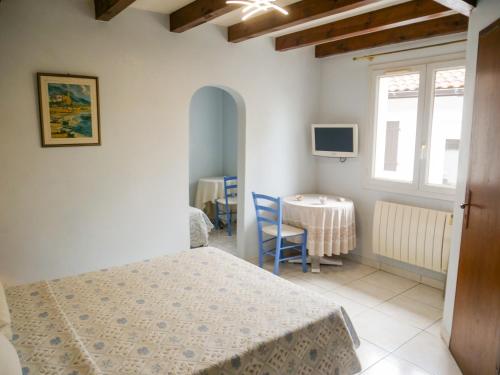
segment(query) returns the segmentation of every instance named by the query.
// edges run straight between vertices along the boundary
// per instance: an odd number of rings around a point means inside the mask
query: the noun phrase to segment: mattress
[[[206,247],[132,264],[50,281],[8,288],[6,292],[13,323],[13,343],[19,354],[24,374],[69,374],[73,375],[118,374],[261,374],[334,375],[351,374],[360,371],[360,365],[354,349],[358,340],[346,314],[338,305],[236,257],[214,248]]]
[[[210,220],[205,213],[201,210],[193,207],[189,207],[190,229],[190,247],[192,248],[204,246],[208,246],[208,241],[209,233],[212,229],[214,227]]]

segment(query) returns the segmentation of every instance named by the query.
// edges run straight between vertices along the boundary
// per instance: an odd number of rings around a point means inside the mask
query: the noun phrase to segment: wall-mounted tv
[[[312,151],[313,155],[321,156],[347,158],[348,157],[358,157],[358,133],[357,124],[314,124],[312,127]]]

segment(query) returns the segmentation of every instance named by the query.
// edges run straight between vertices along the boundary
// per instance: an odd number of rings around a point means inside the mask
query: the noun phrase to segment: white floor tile
[[[310,283],[322,288],[330,292],[334,291],[345,285],[348,281],[340,278],[331,276],[321,273],[314,273],[310,272],[305,275],[303,275],[303,279]]]
[[[301,279],[303,281],[302,275],[301,273],[293,272],[289,272],[287,273],[283,273],[279,276],[290,281]]]
[[[364,339],[388,351],[393,351],[416,335],[422,330],[401,322],[400,321],[373,309],[371,309],[352,317],[353,324],[359,336]]]
[[[237,236],[235,232],[232,236],[228,236],[226,230],[212,230],[209,234],[209,246],[215,247],[230,253],[237,256]]]
[[[330,299],[337,304],[343,306],[346,311],[351,318],[369,309],[369,307],[358,303],[350,299],[338,294],[334,292],[328,292],[324,295]]]
[[[280,266],[279,271],[280,275],[284,275],[293,273],[296,274],[304,274],[301,269],[301,265],[299,264],[285,263],[281,263]],[[271,272],[273,272],[274,266],[273,258],[269,257],[264,263],[263,268]]]
[[[326,275],[335,274],[341,276],[345,278],[349,281],[353,281],[361,278],[373,273],[377,271],[377,269],[362,264],[349,261],[342,261],[344,262],[343,266],[321,266],[321,273],[328,274]]]
[[[443,309],[444,299],[443,291],[435,288],[420,284],[410,289],[402,294],[404,296],[418,301],[429,305],[439,309]]]
[[[447,347],[441,339],[427,332],[422,332],[394,352],[397,357],[404,359],[416,365],[433,374],[440,375],[459,375],[461,372]]]
[[[391,355],[378,362],[367,370],[363,372],[363,375],[432,375],[420,368],[406,361]],[[441,375],[440,373],[435,375]]]
[[[323,270],[319,273],[312,274],[316,279],[325,280],[330,280],[338,285],[343,285],[361,278],[364,276],[359,274],[357,270],[338,270],[339,267],[334,267],[337,269],[328,270],[328,271]]]
[[[388,355],[390,353],[369,342],[365,340],[361,339],[360,342],[360,347],[356,351],[362,367],[362,372],[377,362]]]
[[[353,300],[366,306],[373,307],[382,303],[397,295],[398,293],[391,290],[376,286],[372,284],[364,282],[362,279],[347,284],[344,286],[335,290],[335,292]]]
[[[431,326],[431,325],[442,317],[442,310],[433,307],[402,295],[399,295],[382,304],[375,307],[375,309],[393,317],[400,321],[414,326],[421,329],[425,329]]]
[[[367,276],[362,279],[363,281],[382,288],[391,290],[398,293],[401,293],[419,284],[418,282],[411,280],[382,271],[377,271]]]
[[[366,275],[377,271],[378,269],[365,264],[360,263],[352,260],[343,258],[342,260],[343,262],[343,267],[346,269],[356,268],[362,272]]]
[[[291,275],[287,275],[285,274],[281,276],[296,284],[308,290],[313,291],[321,295],[325,295],[329,292],[328,291],[316,285],[311,283],[303,278],[295,274]]]
[[[441,339],[441,331],[442,319],[439,320],[425,330],[427,332]]]

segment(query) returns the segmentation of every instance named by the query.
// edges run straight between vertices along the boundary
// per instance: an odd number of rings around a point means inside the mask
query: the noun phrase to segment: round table
[[[210,202],[214,203],[216,199],[224,197],[224,177],[212,177],[200,178],[198,182],[197,190],[195,200],[195,207],[204,210],[206,203]]]
[[[297,200],[296,196],[285,197],[283,200],[283,222],[290,225],[307,229],[308,233],[307,245],[308,253],[311,257],[320,257],[345,254],[356,247],[355,211],[352,200],[336,196],[317,194],[302,194],[302,200]],[[320,195],[328,198],[324,204],[320,202]]]

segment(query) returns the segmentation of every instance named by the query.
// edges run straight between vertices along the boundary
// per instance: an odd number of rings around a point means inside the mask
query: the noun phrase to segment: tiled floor
[[[209,245],[223,250],[232,253],[233,255],[237,255],[236,250],[236,242],[237,234],[234,232],[232,236],[228,236],[224,230],[212,230],[209,235]]]
[[[362,374],[371,375],[452,375],[461,373],[445,344],[440,337],[440,320],[442,316],[443,294],[440,290],[345,259],[343,267],[322,266],[320,274],[302,273],[299,265],[284,264],[281,269],[282,277],[343,306],[348,313],[361,340],[361,345],[357,351],[363,368]],[[223,231],[217,231],[210,237],[210,245],[234,253],[236,248],[236,237],[228,238]],[[266,263],[265,268],[272,270],[272,263]]]

